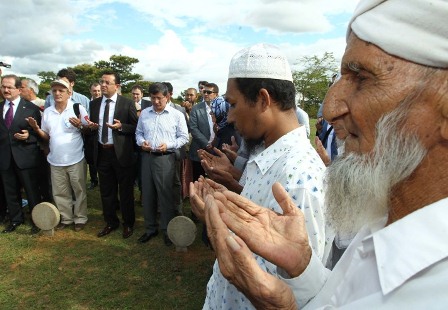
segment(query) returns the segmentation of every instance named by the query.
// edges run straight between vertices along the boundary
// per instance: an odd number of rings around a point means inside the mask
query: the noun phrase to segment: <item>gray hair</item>
[[[39,93],[39,88],[37,83],[32,79],[26,78],[27,79],[23,79],[27,81],[27,84],[28,88],[32,89],[37,96]]]

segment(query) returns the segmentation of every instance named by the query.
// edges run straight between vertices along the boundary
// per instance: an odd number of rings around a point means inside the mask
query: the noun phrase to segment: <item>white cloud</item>
[[[60,68],[107,59],[115,53],[140,59],[134,71],[143,75],[146,80],[171,81],[177,94],[189,87],[195,87],[199,80],[214,81],[224,93],[226,86],[228,64],[234,53],[256,39],[262,39],[265,34],[275,38],[293,64],[303,55],[321,54],[325,51],[334,52],[335,57],[339,60],[345,46],[344,38],[323,39],[308,43],[297,43],[300,33],[323,33],[341,25],[333,25],[329,20],[335,14],[346,14],[352,11],[358,0],[249,0],[245,1],[219,0],[208,3],[196,0],[187,1],[175,0],[169,1],[113,0],[60,0],[56,1],[32,0],[0,1],[3,21],[13,18],[15,22],[3,22],[0,30],[0,61],[9,62],[14,66],[2,72],[34,77],[38,71],[52,71],[57,72]],[[123,19],[122,10],[128,6],[134,9],[132,19],[146,25],[143,29],[122,29]],[[228,31],[242,26],[244,31]],[[97,33],[101,25],[105,32]],[[119,11],[116,3],[122,3]],[[245,38],[247,34],[254,37]]]

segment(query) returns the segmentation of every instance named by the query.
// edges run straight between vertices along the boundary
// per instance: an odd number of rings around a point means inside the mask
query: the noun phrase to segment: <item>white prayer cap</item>
[[[230,62],[228,78],[261,78],[293,81],[292,74],[287,58],[277,47],[272,45],[262,43],[251,46],[240,51],[235,54]]]
[[[70,90],[70,86],[69,86],[68,82],[64,81],[66,80],[59,79],[54,81],[50,83],[51,87],[55,86],[56,85],[60,85]]]
[[[358,5],[350,22],[347,33],[347,40],[352,30],[362,40],[373,43],[389,54],[420,64],[435,67],[448,68],[448,0],[361,0]]]

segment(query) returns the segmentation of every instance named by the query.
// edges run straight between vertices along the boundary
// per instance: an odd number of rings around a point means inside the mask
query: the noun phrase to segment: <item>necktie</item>
[[[7,111],[5,115],[5,119],[4,119],[6,127],[9,129],[13,120],[13,106],[14,106],[13,102],[10,102],[8,111]]]
[[[106,99],[106,103],[104,111],[102,128],[102,132],[101,141],[103,144],[107,144],[108,138],[108,127],[106,123],[108,122],[109,116],[109,103],[113,100],[109,99]]]

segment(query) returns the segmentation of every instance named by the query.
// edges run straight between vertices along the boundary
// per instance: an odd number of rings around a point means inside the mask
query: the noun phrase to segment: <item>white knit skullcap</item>
[[[261,78],[293,81],[290,67],[286,56],[276,46],[260,43],[244,49],[236,53],[230,62],[228,78]]]
[[[347,33],[347,40],[352,30],[362,40],[373,43],[389,54],[420,64],[435,67],[448,68],[448,0],[361,0],[356,9],[350,22]]]

